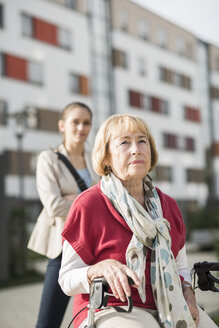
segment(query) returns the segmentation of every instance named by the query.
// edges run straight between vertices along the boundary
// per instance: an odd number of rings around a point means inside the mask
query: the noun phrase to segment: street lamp
[[[10,114],[10,117],[15,119],[15,134],[17,141],[17,160],[18,166],[19,186],[19,197],[21,201],[24,199],[24,176],[23,157],[23,139],[25,131],[26,119],[26,115],[25,111],[20,111],[12,114]]]
[[[36,108],[32,107],[26,107],[22,110],[8,115],[15,120],[15,134],[17,141],[17,150],[18,154],[17,161],[18,165],[19,187],[19,197],[21,201],[24,199],[24,170],[23,141],[25,130],[27,127],[31,129],[35,129],[37,125],[37,113]]]
[[[19,193],[18,197],[19,203],[18,207],[15,207],[11,217],[12,226],[17,228],[16,229],[13,236],[16,236],[17,243],[11,246],[12,250],[16,249],[16,260],[14,265],[14,270],[22,274],[26,274],[27,260],[27,251],[26,247],[27,239],[27,219],[25,199],[24,180],[24,163],[23,144],[23,140],[25,133],[26,128],[37,128],[37,115],[36,109],[27,107],[22,110],[8,115],[9,117],[15,121],[15,127],[14,131],[17,141],[17,160],[19,187]]]

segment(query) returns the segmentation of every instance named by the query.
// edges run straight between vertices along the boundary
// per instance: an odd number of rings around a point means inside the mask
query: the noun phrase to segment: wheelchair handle
[[[210,271],[219,271],[219,262],[209,262],[206,261],[202,262],[198,262],[194,264],[192,272],[193,271],[198,277],[198,286],[201,290],[205,291],[210,290],[215,292],[219,292],[219,288],[217,288],[215,287],[215,283],[219,284],[219,279],[218,279],[211,274]]]
[[[106,308],[107,307],[108,299],[109,296],[115,296],[107,291],[109,291],[109,285],[105,277],[101,277],[99,278],[95,278],[92,282],[90,288],[89,310],[88,313],[88,323],[87,328],[96,328],[94,320],[95,314],[95,309],[100,309],[104,307]],[[127,297],[128,305],[128,310],[126,310],[118,306],[110,306],[113,308],[118,312],[126,312],[130,313],[132,311],[133,305],[131,296]],[[134,285],[134,281],[129,277],[128,276],[128,281],[130,285]]]

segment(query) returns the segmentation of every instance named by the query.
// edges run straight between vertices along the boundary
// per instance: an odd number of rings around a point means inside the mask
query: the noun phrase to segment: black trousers
[[[58,278],[59,272],[61,265],[61,261],[62,255],[54,259],[49,260],[45,277],[43,290],[38,318],[37,325],[36,323],[36,328],[59,328],[63,319],[70,297],[64,294],[58,282]]]

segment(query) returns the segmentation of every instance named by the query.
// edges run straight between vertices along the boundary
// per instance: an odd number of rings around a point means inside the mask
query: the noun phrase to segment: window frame
[[[34,31],[33,20],[32,16],[29,15],[23,12],[21,14],[21,32],[23,36],[31,38],[34,38]],[[25,31],[28,30],[27,32]]]
[[[6,101],[1,99],[0,100],[0,125],[6,126],[8,122],[8,105]]]
[[[0,28],[4,28],[4,7],[2,3],[0,3]]]

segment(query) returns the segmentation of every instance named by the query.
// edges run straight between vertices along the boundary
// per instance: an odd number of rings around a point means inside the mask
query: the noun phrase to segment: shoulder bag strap
[[[66,166],[69,170],[75,179],[80,190],[83,191],[87,189],[88,188],[85,182],[84,181],[77,172],[76,170],[69,160],[64,155],[59,152],[56,152],[56,153],[58,157]]]

